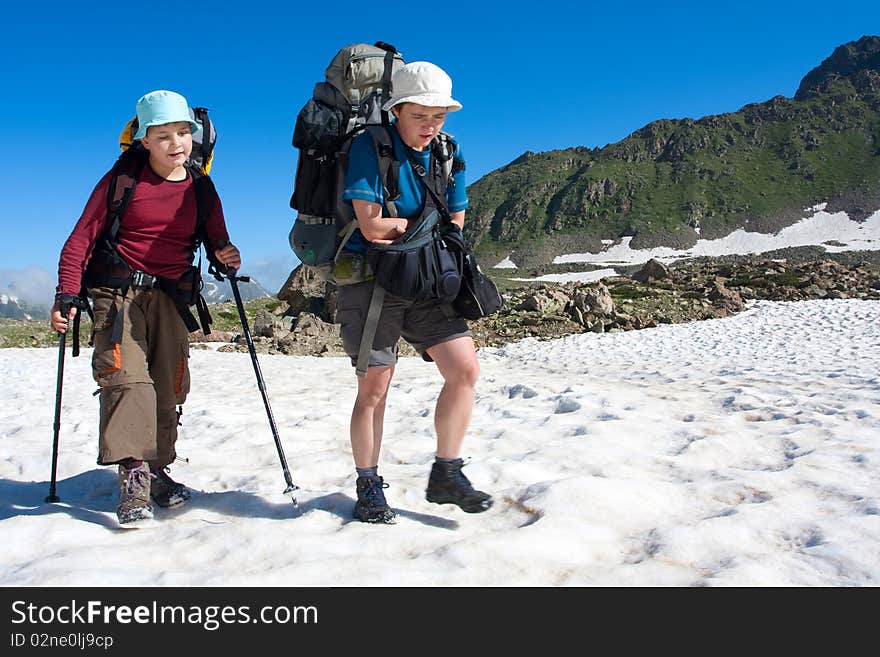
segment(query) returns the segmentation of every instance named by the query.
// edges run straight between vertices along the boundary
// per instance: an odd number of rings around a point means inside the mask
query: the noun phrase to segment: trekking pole
[[[292,481],[288,466],[266,390],[265,384],[257,358],[256,352],[248,324],[237,281],[249,282],[250,278],[246,276],[238,276],[235,269],[226,267],[224,272],[230,283],[255,373],[270,425],[287,486],[283,493],[291,496],[292,503],[297,506],[297,501],[293,495],[298,488]],[[217,248],[222,248],[226,244],[220,244]]]
[[[56,494],[56,478],[58,454],[60,425],[62,388],[66,341],[67,332],[59,332],[58,363],[57,370],[56,393],[54,421],[53,427],[54,431],[53,441],[51,471],[50,487],[49,494],[44,501],[48,503],[56,503],[60,502],[60,498]],[[70,306],[66,304],[61,304],[60,311],[63,317],[68,315]]]

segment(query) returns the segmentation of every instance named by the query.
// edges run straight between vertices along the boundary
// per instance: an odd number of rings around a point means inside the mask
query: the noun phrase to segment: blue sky
[[[0,212],[6,249],[0,269],[0,292],[13,280],[22,293],[29,283],[51,296],[52,285],[32,268],[55,273],[59,252],[93,187],[118,154],[117,138],[142,93],[164,87],[183,93],[193,105],[209,106],[219,133],[213,175],[222,198],[232,239],[243,252],[242,273],[253,274],[274,291],[295,263],[286,238],[295,214],[288,206],[296,160],[290,141],[296,115],[338,48],[350,43],[383,40],[397,46],[408,61],[429,60],[448,70],[464,110],[450,116],[446,128],[462,141],[470,183],[525,152],[578,146],[599,147],[619,140],[652,120],[721,114],[778,95],[792,96],[803,76],[843,43],[880,32],[880,3],[855,0],[838,8],[825,2],[552,2],[383,2],[384,11],[370,10],[370,3],[211,2],[87,3],[7,3],[0,28],[0,140],[6,157],[0,158]]]

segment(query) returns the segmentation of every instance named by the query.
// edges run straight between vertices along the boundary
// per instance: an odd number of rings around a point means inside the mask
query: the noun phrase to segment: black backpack
[[[298,211],[289,238],[291,247],[301,262],[325,279],[331,281],[334,261],[357,226],[350,209],[341,199],[342,183],[346,172],[349,148],[354,137],[367,128],[389,126],[389,115],[380,108],[391,97],[391,76],[404,62],[402,55],[392,46],[383,42],[373,44],[352,44],[339,50],[325,71],[325,80],[316,84],[312,96],[298,113],[293,136],[293,146],[299,150],[294,189],[289,206]],[[393,154],[390,135],[384,130],[373,132],[379,154],[390,167]],[[388,175],[393,178],[396,172],[392,171]]]

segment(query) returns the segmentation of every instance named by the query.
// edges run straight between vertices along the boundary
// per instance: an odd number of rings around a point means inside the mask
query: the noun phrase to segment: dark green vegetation
[[[234,301],[221,302],[223,303],[211,304],[209,308],[213,319],[212,330],[237,333],[242,331],[238,310]],[[252,329],[257,312],[264,310],[272,313],[283,303],[274,297],[263,297],[243,302],[249,325]]]
[[[601,240],[633,236],[632,248],[691,246],[699,237],[710,239],[723,236],[740,227],[759,232],[772,232],[803,217],[805,208],[828,201],[830,211],[844,210],[858,220],[880,207],[880,37],[869,36],[837,48],[831,57],[805,76],[794,98],[777,96],[765,102],[747,105],[738,111],[699,119],[657,120],[617,143],[595,149],[581,147],[538,153],[528,152],[468,187],[471,204],[465,231],[488,266],[510,254],[520,268],[545,264],[558,253],[601,249]]]
[[[48,320],[27,320],[0,318],[0,348],[11,347],[45,347],[58,345],[58,334],[51,330]],[[87,334],[91,329],[91,322],[86,319],[81,330],[82,334]],[[68,348],[70,343],[68,339]]]
[[[20,320],[0,318],[0,348],[11,347],[58,347],[58,334],[51,330],[48,320]],[[241,333],[241,324],[235,302],[230,301],[208,305],[213,319],[212,331]],[[257,313],[262,310],[272,312],[283,304],[275,297],[262,297],[252,300],[243,302],[249,325],[252,329]],[[81,322],[81,347],[86,347],[93,326],[86,315]],[[68,349],[71,345],[71,338],[68,337]]]

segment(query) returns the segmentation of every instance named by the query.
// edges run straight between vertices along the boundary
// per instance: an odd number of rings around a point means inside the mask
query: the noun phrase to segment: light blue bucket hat
[[[185,97],[177,93],[166,90],[157,90],[146,94],[137,101],[136,109],[138,121],[138,131],[133,139],[141,139],[146,135],[147,129],[151,126],[162,125],[177,122],[187,122],[191,124],[193,135],[201,128],[194,118]]]

